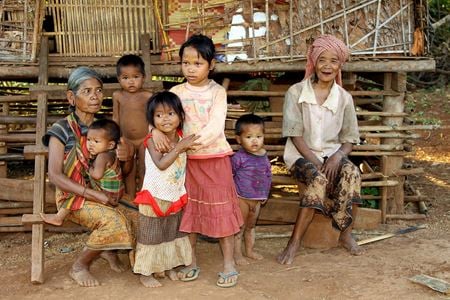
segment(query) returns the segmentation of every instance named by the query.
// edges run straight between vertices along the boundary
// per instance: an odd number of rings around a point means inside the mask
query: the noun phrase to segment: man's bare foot
[[[342,233],[339,240],[341,244],[344,248],[348,250],[351,255],[358,256],[362,255],[365,253],[364,249],[359,246],[354,239],[351,234],[346,234]]]
[[[234,258],[235,264],[241,266],[250,264],[249,263],[248,261],[244,256],[240,255],[235,255]]]
[[[116,252],[111,251],[102,251],[100,255],[100,257],[106,260],[109,264],[111,269],[116,272],[119,273],[124,272],[127,268],[119,259]]]
[[[63,220],[59,218],[56,214],[48,214],[40,213],[41,218],[42,218],[45,223],[57,226],[61,226],[63,224]]]
[[[260,254],[256,252],[252,251],[246,251],[246,257],[250,258],[254,260],[262,260],[264,257]]]
[[[83,287],[94,287],[100,285],[99,281],[86,269],[75,270],[71,269],[69,273],[70,277],[79,285]]]
[[[150,288],[161,287],[162,285],[161,283],[152,276],[147,276],[141,275],[140,278],[140,282],[146,287]]]
[[[172,269],[173,270],[166,271],[166,275],[168,276],[170,280],[174,281],[178,281],[179,279],[176,271]]]
[[[157,279],[163,279],[167,276],[165,276],[165,272],[163,271],[161,272],[157,272],[153,273],[153,277]]]
[[[277,259],[278,263],[283,264],[292,264],[293,261],[295,257],[297,251],[299,247],[299,243],[297,242],[293,242],[289,241],[287,246],[286,247],[277,257]]]

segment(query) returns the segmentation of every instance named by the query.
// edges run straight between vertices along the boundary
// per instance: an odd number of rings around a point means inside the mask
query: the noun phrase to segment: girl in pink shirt
[[[183,130],[184,135],[188,136],[194,134],[198,137],[196,144],[187,151],[188,159],[186,177],[186,187],[188,199],[179,230],[188,233],[192,248],[192,264],[181,270],[178,275],[181,281],[192,281],[198,277],[200,270],[197,263],[196,254],[196,242],[198,233],[219,239],[224,261],[223,272],[219,272],[219,277],[216,284],[221,287],[230,287],[236,285],[238,277],[234,262],[234,234],[238,233],[243,223],[236,191],[233,181],[230,157],[233,152],[226,139],[224,132],[227,104],[226,92],[224,88],[208,77],[209,73],[214,67],[215,48],[211,39],[203,35],[192,35],[181,47],[179,53],[181,60],[183,74],[187,81],[171,89],[181,100],[186,115]]]

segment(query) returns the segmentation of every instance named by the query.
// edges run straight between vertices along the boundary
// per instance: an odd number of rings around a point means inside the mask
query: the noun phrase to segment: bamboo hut
[[[222,0],[111,0],[107,1],[63,0],[2,0],[0,6],[0,79],[38,82],[20,95],[12,95],[0,90],[0,198],[0,232],[31,230],[21,224],[20,214],[53,209],[53,188],[45,179],[45,151],[39,139],[48,125],[60,117],[65,108],[65,86],[48,84],[52,81],[65,80],[72,69],[81,65],[92,66],[111,82],[115,79],[115,63],[120,55],[133,53],[143,57],[149,75],[180,76],[177,54],[179,47],[189,35],[200,32],[212,37],[216,45],[219,60],[214,73],[227,89],[230,102],[239,97],[262,97],[271,101],[271,111],[255,112],[270,119],[267,125],[268,151],[273,157],[280,156],[283,150],[284,141],[281,136],[282,104],[284,93],[291,82],[279,83],[274,79],[267,90],[241,90],[238,78],[263,73],[268,77],[275,72],[284,72],[288,78],[298,81],[305,66],[306,49],[316,36],[325,33],[337,35],[348,45],[352,54],[351,61],[344,66],[344,84],[353,96],[357,111],[362,139],[351,154],[363,171],[363,187],[377,187],[380,192],[376,195],[364,195],[365,199],[378,201],[380,222],[401,218],[423,218],[423,215],[404,215],[404,203],[408,201],[419,202],[424,200],[419,193],[405,194],[405,176],[420,173],[422,169],[404,169],[403,158],[408,151],[412,151],[411,140],[421,138],[414,130],[433,128],[425,125],[407,125],[404,107],[407,72],[434,70],[434,61],[429,55],[427,32],[427,5],[425,0],[252,0],[244,1]],[[287,175],[274,176],[274,186],[271,199],[261,213],[260,223],[285,224],[295,220],[298,196],[288,196],[280,190],[294,183]],[[28,181],[6,178],[7,161],[29,158],[35,160],[35,181]],[[43,224],[36,227],[35,257],[32,281],[43,282],[39,238],[43,231]],[[230,108],[226,128],[227,137],[233,142],[233,128],[235,120],[244,110]],[[117,83],[106,83],[105,88],[107,97],[119,87]],[[148,82],[147,87],[154,89],[162,88],[162,82]],[[24,147],[24,153],[10,153],[12,147]],[[22,112],[26,104],[28,113]]]

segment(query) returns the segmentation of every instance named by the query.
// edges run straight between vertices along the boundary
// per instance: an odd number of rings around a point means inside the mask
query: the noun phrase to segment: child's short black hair
[[[114,141],[116,145],[119,143],[120,139],[120,128],[118,124],[114,121],[109,119],[100,119],[96,120],[90,125],[88,129],[101,129],[105,130],[108,140],[113,141]]]
[[[148,123],[154,127],[155,127],[154,119],[154,115],[156,108],[160,105],[167,106],[173,109],[180,119],[180,123],[178,127],[181,130],[183,127],[183,122],[185,117],[185,113],[183,108],[181,102],[180,98],[175,94],[169,91],[160,91],[162,92],[155,93],[149,100],[147,104],[147,109],[146,114]]]
[[[215,56],[215,47],[213,41],[208,37],[204,35],[200,34],[195,34],[190,37],[187,41],[183,43],[179,51],[180,60],[182,58],[184,51],[185,47],[191,47],[197,50],[201,57],[206,60],[210,65]]]
[[[242,115],[237,121],[235,127],[235,135],[239,135],[238,136],[242,134],[243,128],[245,125],[256,124],[256,125],[260,125],[264,128],[264,120],[260,117],[254,114],[245,114],[247,115]]]
[[[125,55],[120,58],[117,62],[116,67],[116,72],[118,77],[120,76],[121,72],[121,68],[125,66],[134,66],[138,68],[141,73],[145,76],[145,64],[142,59],[138,56],[137,55],[129,54],[130,55]]]

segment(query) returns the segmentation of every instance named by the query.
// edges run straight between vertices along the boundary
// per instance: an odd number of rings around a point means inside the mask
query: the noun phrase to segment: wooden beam
[[[346,63],[343,68],[343,72],[412,72],[435,71],[436,63],[434,59],[430,58],[415,58],[399,59],[390,57],[383,60],[378,59],[354,60]],[[305,61],[286,62],[276,60],[272,61],[259,61],[256,63],[240,62],[226,63],[217,63],[214,70],[215,74],[226,73],[275,72],[299,72],[305,70]],[[39,69],[37,65],[25,64],[21,66],[2,65],[0,68],[0,80],[33,79],[38,78],[39,73]],[[71,71],[78,66],[85,65],[89,58],[80,58],[79,60],[71,62],[67,62],[63,65],[54,63],[49,66],[49,78],[67,79]],[[154,62],[152,65],[152,75],[163,76],[182,76],[180,64],[172,62],[158,63]],[[95,65],[95,63],[102,64],[102,62],[95,62],[101,58],[95,58],[92,62],[94,68],[102,77],[109,78],[116,78],[116,70],[114,65]]]

